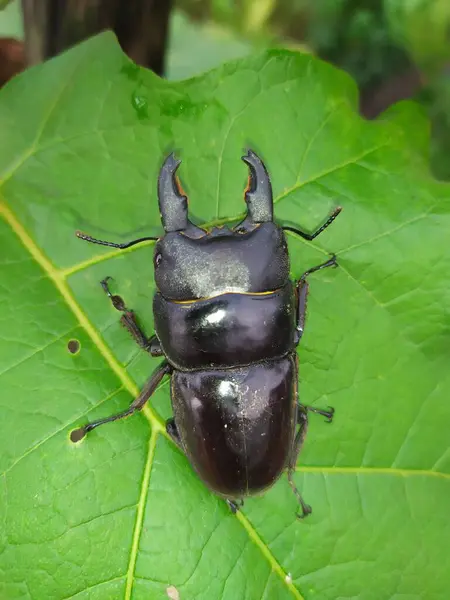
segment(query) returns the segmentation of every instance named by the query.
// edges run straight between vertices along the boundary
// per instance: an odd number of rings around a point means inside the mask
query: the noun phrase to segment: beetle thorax
[[[165,235],[155,246],[155,280],[159,291],[168,299],[181,301],[209,297],[229,292],[246,293],[262,293],[276,290],[286,284],[289,276],[289,261],[285,237],[281,228],[272,222],[258,225],[253,231],[242,233],[226,229],[219,232],[214,231],[197,238],[193,238],[181,232],[172,232]]]

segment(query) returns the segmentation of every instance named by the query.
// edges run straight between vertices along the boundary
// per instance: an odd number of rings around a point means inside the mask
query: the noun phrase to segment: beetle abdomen
[[[295,354],[282,359],[235,369],[190,372],[174,372],[172,376],[172,401],[175,420],[184,450],[199,475],[212,490],[227,498],[240,497],[257,493],[272,485],[286,467],[295,434],[297,394],[297,371]]]
[[[290,282],[278,291],[258,294],[225,293],[215,297],[189,302],[174,302],[166,300],[161,294],[157,293],[154,299],[155,329],[165,354],[175,368],[185,370],[240,366],[284,356],[294,349],[295,319],[295,305],[292,284]]]

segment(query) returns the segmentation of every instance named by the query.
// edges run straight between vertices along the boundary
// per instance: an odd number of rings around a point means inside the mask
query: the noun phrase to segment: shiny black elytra
[[[199,476],[214,493],[226,499],[233,512],[242,505],[244,497],[260,493],[272,485],[286,468],[290,485],[302,509],[301,518],[312,511],[303,500],[293,481],[293,474],[308,425],[307,411],[319,413],[331,422],[334,410],[325,411],[298,403],[298,370],[296,349],[304,330],[308,289],[307,276],[323,268],[337,265],[335,255],[322,264],[307,270],[296,283],[289,280],[289,256],[284,230],[289,230],[308,240],[315,239],[336,217],[342,208],[337,207],[324,224],[311,235],[291,227],[281,227],[273,222],[273,203],[270,179],[263,162],[249,149],[243,160],[249,167],[249,185],[245,195],[247,214],[244,220],[233,228],[217,227],[208,231],[196,226],[188,219],[187,198],[182,194],[175,174],[180,162],[171,153],[163,164],[158,181],[159,206],[165,233],[161,238],[143,238],[124,244],[102,241],[78,232],[77,237],[90,242],[118,248],[126,248],[146,240],[155,240],[154,263],[157,290],[153,302],[155,334],[148,339],[141,329],[133,311],[129,310],[120,296],[111,294],[107,278],[100,283],[116,309],[122,312],[121,321],[141,347],[152,355],[165,357],[127,411],[88,424],[71,432],[71,440],[75,442],[100,425],[126,417],[143,407],[165,375],[171,376],[171,396],[174,417],[166,422],[167,433],[186,455]]]

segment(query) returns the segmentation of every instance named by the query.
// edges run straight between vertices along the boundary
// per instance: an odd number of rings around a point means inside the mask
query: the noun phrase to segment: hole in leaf
[[[79,352],[80,348],[80,343],[79,341],[75,339],[70,339],[67,345],[68,350],[71,354],[75,354]]]
[[[74,443],[75,443],[81,440],[85,435],[85,433],[84,428],[80,428],[73,430],[70,434],[70,440]]]

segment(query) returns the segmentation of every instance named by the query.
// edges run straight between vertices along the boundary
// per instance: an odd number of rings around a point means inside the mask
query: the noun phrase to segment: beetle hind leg
[[[226,499],[226,502],[230,509],[233,514],[235,514],[243,507],[244,503],[243,499],[238,500],[234,500]]]
[[[294,470],[288,470],[288,480],[291,488],[297,500],[301,507],[301,512],[296,513],[296,517],[299,519],[303,519],[312,513],[312,509],[310,505],[306,504],[301,494],[296,486],[294,481],[293,481],[292,477]]]
[[[182,446],[181,439],[174,418],[173,418],[166,420],[166,431],[169,436],[176,445],[184,452],[184,450]]]
[[[302,496],[293,479],[298,457],[304,442],[307,431],[308,423],[307,412],[306,407],[299,405],[297,420],[299,428],[294,441],[289,459],[287,475],[289,484],[301,508],[301,512],[296,514],[297,518],[302,519],[311,514],[312,510],[311,506],[305,503]]]

